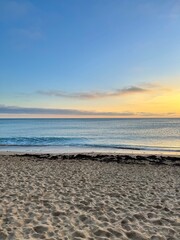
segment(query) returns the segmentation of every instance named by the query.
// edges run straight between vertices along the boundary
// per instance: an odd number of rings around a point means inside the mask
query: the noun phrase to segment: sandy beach
[[[0,239],[16,239],[20,240],[25,239],[45,239],[52,240],[69,239],[78,240],[83,239],[94,240],[98,239],[147,240],[180,240],[180,159],[175,157],[139,156],[97,155],[82,155],[84,154],[58,156],[46,154],[42,155],[32,155],[0,154]]]

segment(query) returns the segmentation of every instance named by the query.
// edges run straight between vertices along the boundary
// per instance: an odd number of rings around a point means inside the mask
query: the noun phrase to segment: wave
[[[9,138],[0,138],[0,146],[59,146],[74,143],[80,143],[83,139],[79,137],[13,137]]]
[[[107,148],[111,149],[128,150],[135,150],[144,151],[142,150],[147,151],[163,151],[167,152],[165,151],[172,152],[180,152],[180,148],[176,147],[169,147],[155,146],[133,145],[128,145],[118,144],[120,145],[112,144],[107,145],[101,144],[85,144],[85,146],[95,148],[93,147],[98,148]]]
[[[0,138],[0,146],[4,146],[9,147],[7,146],[24,147],[35,147],[56,146],[63,146],[87,148],[95,149],[100,148],[98,149],[124,150],[151,151],[172,152],[180,152],[180,148],[178,147],[155,146],[136,145],[124,144],[111,144],[113,143],[106,144],[96,143],[94,138],[94,143],[88,143],[89,140],[92,142],[93,139],[89,139],[85,138],[81,137],[13,137],[9,138]]]

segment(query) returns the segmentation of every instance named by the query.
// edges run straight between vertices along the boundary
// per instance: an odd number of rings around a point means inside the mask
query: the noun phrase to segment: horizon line
[[[159,116],[161,117],[155,116],[157,117],[0,117],[0,120],[4,119],[2,120],[9,119],[7,120],[14,119],[180,119],[180,115],[179,117],[163,117]]]

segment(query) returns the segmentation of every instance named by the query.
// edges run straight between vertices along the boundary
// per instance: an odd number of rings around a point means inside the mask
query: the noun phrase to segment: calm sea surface
[[[121,152],[134,153],[141,152],[170,154],[180,154],[180,119],[0,119],[0,151],[10,150],[8,151],[45,152]]]

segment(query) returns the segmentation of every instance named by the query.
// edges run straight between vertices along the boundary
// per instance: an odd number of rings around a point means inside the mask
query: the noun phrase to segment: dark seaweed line
[[[101,154],[92,155],[88,154],[62,154],[58,155],[44,154],[24,154],[22,155],[17,154],[12,156],[24,157],[28,157],[32,158],[33,157],[36,161],[49,160],[80,160],[82,161],[87,160],[103,162],[107,163],[114,162],[121,164],[140,164],[163,165],[167,165],[180,166],[180,157],[170,156],[149,155],[145,156],[141,155],[136,155],[132,156],[128,155],[119,155],[113,154],[115,155]]]

